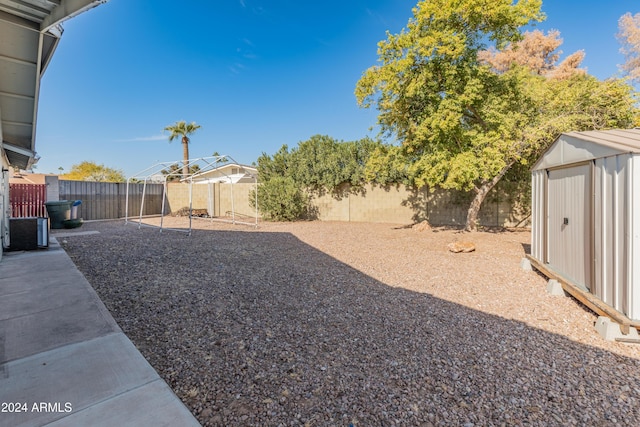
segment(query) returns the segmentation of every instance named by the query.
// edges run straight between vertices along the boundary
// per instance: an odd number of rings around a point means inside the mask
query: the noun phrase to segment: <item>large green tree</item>
[[[465,229],[476,230],[479,210],[487,194],[515,164],[527,164],[563,131],[629,126],[635,111],[631,88],[622,81],[610,80],[602,82],[583,72],[570,72],[578,64],[555,64],[556,56],[546,53],[542,56],[553,63],[544,65],[543,74],[525,61],[514,60],[510,67],[497,67],[490,62],[491,55],[481,54],[491,47],[496,51],[515,50],[523,39],[520,28],[526,24],[543,19],[540,0],[461,0],[454,2],[446,0],[419,1],[406,29],[380,42],[378,51],[380,64],[367,70],[356,86],[356,97],[362,107],[378,106],[378,120],[384,135],[396,137],[400,144],[379,150],[372,158],[370,175],[384,178],[395,174],[384,170],[390,162],[415,184],[472,191],[474,196],[468,210]]]
[[[126,181],[124,174],[121,170],[107,167],[102,164],[98,164],[90,161],[85,161],[72,165],[70,172],[60,176],[61,179],[66,180],[83,181],[106,182],[122,182]]]
[[[183,151],[183,178],[190,174],[188,165],[189,159],[189,144],[190,140],[189,136],[201,127],[194,122],[188,123],[185,121],[179,121],[172,125],[165,127],[164,130],[170,132],[169,141],[170,142],[177,138],[181,139]]]

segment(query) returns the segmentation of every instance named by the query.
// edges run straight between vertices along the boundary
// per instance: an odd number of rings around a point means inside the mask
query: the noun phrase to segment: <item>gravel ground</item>
[[[101,234],[72,236],[58,239],[103,300],[119,325],[204,426],[468,426],[637,425],[640,421],[640,346],[601,340],[593,328],[596,316],[571,298],[548,296],[545,277],[521,270],[519,264],[529,246],[529,231],[508,231],[465,234],[443,228],[422,232],[389,224],[314,222],[264,224],[258,229],[196,220],[192,236],[117,222],[87,223],[77,231],[97,230]],[[456,254],[446,251],[448,243],[467,239],[477,245],[476,252]]]

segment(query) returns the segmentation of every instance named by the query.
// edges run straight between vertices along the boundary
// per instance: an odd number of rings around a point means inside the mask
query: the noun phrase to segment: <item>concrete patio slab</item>
[[[81,411],[49,425],[49,427],[102,427],[118,426],[127,427],[136,427],[148,425],[148,413],[155,413],[154,427],[171,427],[183,425],[184,419],[191,415],[185,407],[183,412],[176,410],[173,400],[175,397],[164,381],[153,381],[153,382]]]
[[[79,236],[86,235],[99,234],[99,231],[91,230],[87,231],[62,231],[52,232],[53,236],[57,238],[62,238],[70,236]]]
[[[0,348],[0,363],[7,362],[61,346],[121,331],[94,291],[54,239],[50,249],[27,252],[6,254],[0,263],[0,333],[3,338],[5,348]]]
[[[26,402],[29,412],[9,414],[10,425],[30,425],[32,420],[37,420],[47,423],[63,417],[69,412],[84,410],[95,403],[109,399],[158,379],[156,372],[139,354],[124,334],[118,333],[61,347],[1,365],[2,386],[0,393],[0,402]],[[35,403],[39,409],[40,402],[59,404],[56,410],[40,412],[32,410]],[[3,423],[7,414],[2,414]]]

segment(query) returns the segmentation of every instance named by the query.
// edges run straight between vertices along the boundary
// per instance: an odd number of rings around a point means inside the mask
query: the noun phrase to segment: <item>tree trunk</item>
[[[516,161],[512,161],[505,166],[493,179],[484,183],[479,187],[474,188],[476,194],[472,201],[468,210],[466,222],[464,230],[469,232],[472,231],[477,231],[477,220],[480,209],[487,195],[495,186]]]
[[[189,140],[186,136],[182,138],[183,154],[183,165],[182,172],[183,178],[186,178],[189,174],[189,169],[188,165],[189,161],[189,148],[188,146]]]

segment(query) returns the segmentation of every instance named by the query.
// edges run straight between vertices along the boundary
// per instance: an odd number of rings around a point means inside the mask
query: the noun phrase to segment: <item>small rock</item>
[[[447,247],[451,252],[456,253],[467,253],[472,252],[476,250],[476,247],[474,243],[470,242],[466,242],[462,241],[464,242],[453,242],[447,245]]]
[[[425,220],[421,222],[413,225],[412,228],[415,231],[421,232],[424,231],[429,231],[433,229],[431,227],[427,220]]]

